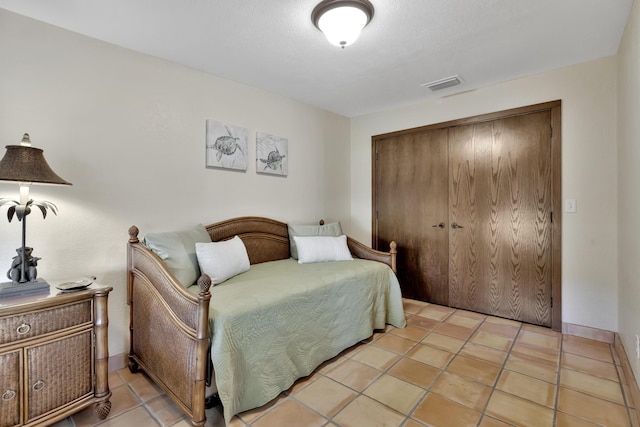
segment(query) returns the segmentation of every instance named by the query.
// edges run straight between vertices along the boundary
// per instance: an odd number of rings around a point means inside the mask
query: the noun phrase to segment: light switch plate
[[[575,199],[565,199],[565,205],[564,212],[567,213],[576,213],[577,211],[577,200]]]

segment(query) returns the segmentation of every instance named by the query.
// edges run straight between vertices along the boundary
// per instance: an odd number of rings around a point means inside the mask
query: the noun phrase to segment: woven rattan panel
[[[12,426],[20,424],[20,367],[19,363],[20,355],[20,351],[16,351],[11,353],[0,355],[0,426]]]
[[[173,309],[176,315],[187,325],[192,329],[196,329],[197,315],[196,305],[186,300],[178,294],[173,286],[158,265],[149,254],[138,252],[136,255],[135,268],[148,278],[148,280],[155,284],[157,290],[161,295],[164,300],[168,302]],[[134,290],[136,286],[141,286],[145,285],[142,280],[136,277],[133,282]]]
[[[92,321],[92,312],[91,301],[87,300],[82,302],[53,308],[39,312],[33,312],[0,318],[0,344],[17,341],[34,337],[43,334],[78,325]]]
[[[240,217],[217,223],[207,226],[206,228],[213,241],[218,241],[230,239],[237,235],[242,239],[246,247],[250,262],[252,264],[289,258],[290,256],[287,224],[267,218],[257,217]]]
[[[133,352],[150,371],[165,381],[164,386],[178,397],[187,407],[192,408],[192,388],[195,376],[195,340],[189,339],[179,327],[175,324],[159,302],[157,296],[149,291],[148,285],[139,281],[134,281],[133,294]]]
[[[66,403],[93,392],[92,369],[92,344],[91,339],[92,329],[87,331],[45,344],[27,349],[27,391],[28,419],[31,420]]]

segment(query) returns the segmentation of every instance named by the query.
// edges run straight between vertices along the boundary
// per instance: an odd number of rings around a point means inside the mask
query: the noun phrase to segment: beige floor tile
[[[486,322],[491,323],[507,325],[512,326],[518,328],[522,325],[522,323],[517,321],[499,317],[491,316],[487,316],[486,321]]]
[[[523,330],[519,335],[517,339],[518,342],[527,344],[549,348],[556,350],[560,350],[561,336],[553,336],[530,331],[528,330]]]
[[[511,350],[511,354],[516,353],[532,356],[552,362],[557,365],[559,363],[560,355],[560,351],[558,350],[540,346],[533,345],[516,341]]]
[[[245,411],[237,415],[242,421],[248,424],[252,423],[263,416],[277,406],[287,400],[287,396],[282,392],[279,396],[266,404],[260,407]]]
[[[487,386],[460,376],[444,372],[437,380],[431,388],[430,391],[439,395],[447,399],[458,403],[477,411],[482,412],[490,396],[492,389]]]
[[[559,387],[558,396],[558,403],[557,410],[577,417],[582,419],[606,426],[614,426],[618,427],[629,426],[629,419],[627,409],[623,406],[579,392],[563,387]]]
[[[560,378],[560,385],[575,390],[620,404],[624,405],[624,400],[620,383],[597,377],[585,373],[562,368]]]
[[[367,347],[368,343],[359,342],[351,347],[343,351],[339,354],[339,357],[344,358],[348,358],[352,357],[360,351]]]
[[[482,321],[484,321],[488,316],[483,314],[469,311],[460,309],[459,309],[455,311],[455,314],[461,316]]]
[[[449,323],[468,328],[473,329],[477,328],[477,327],[482,321],[481,319],[468,317],[460,315],[460,311],[458,310],[453,315],[446,319],[445,323]]]
[[[550,383],[557,384],[558,375],[559,369],[556,363],[550,362],[546,360],[524,354],[514,353],[512,352],[508,358],[504,368],[524,374]]]
[[[430,319],[416,315],[407,319],[407,324],[411,326],[418,327],[427,330],[431,330],[438,326],[442,322],[432,319]]]
[[[297,393],[293,394],[293,397],[328,418],[332,418],[335,414],[349,403],[358,393],[326,377],[322,377]]]
[[[376,346],[384,348],[398,354],[402,355],[409,351],[417,342],[390,334],[388,334],[376,340],[372,344]]]
[[[630,411],[631,423],[632,427],[639,427],[640,425],[640,415],[636,409],[630,409]]]
[[[422,340],[429,332],[427,330],[413,326],[408,325],[404,328],[396,328],[390,333],[398,336],[418,342]]]
[[[367,426],[396,427],[401,425],[405,417],[389,408],[366,396],[362,395],[353,401],[344,409],[339,414],[334,417],[333,421],[340,426],[345,427],[360,427]],[[297,427],[304,425],[298,423]]]
[[[302,389],[306,387],[323,376],[317,371],[312,374],[306,377],[301,378],[297,379],[287,392],[290,393],[295,393]]]
[[[613,381],[618,381],[618,374],[614,364],[593,359],[566,352],[563,352],[561,364],[562,367],[586,373]]]
[[[609,344],[598,341],[588,339],[569,335],[563,335],[563,344],[562,349],[563,351],[607,362],[614,363],[612,353]]]
[[[433,330],[440,334],[441,334],[453,337],[464,340],[466,340],[473,334],[474,330],[469,328],[464,327],[449,323],[443,323]]]
[[[553,409],[555,405],[556,389],[555,384],[548,383],[529,376],[524,375],[513,371],[504,370],[500,376],[496,388],[503,391],[534,402]]]
[[[121,376],[116,372],[109,372],[108,377],[108,382],[110,389],[113,389],[118,387],[124,384],[125,383]]]
[[[501,391],[495,390],[487,405],[486,414],[493,417],[513,425],[532,427],[552,427],[554,422],[554,411],[551,409]]]
[[[463,340],[432,332],[424,339],[422,341],[423,344],[427,344],[436,347],[453,353],[457,353],[464,344],[466,342]]]
[[[438,369],[433,367],[411,359],[402,359],[388,371],[389,374],[415,385],[426,389],[431,385],[436,378],[442,372]]]
[[[251,425],[255,427],[271,427],[275,426],[282,427],[298,427],[302,426],[315,427],[320,427],[326,424],[327,420],[319,415],[291,399],[287,399]]]
[[[329,371],[333,369],[347,360],[348,359],[344,358],[337,356],[322,363],[315,371],[324,374]]]
[[[403,303],[404,311],[405,313],[414,314],[418,313],[420,311],[425,308],[428,304],[428,303],[420,301],[407,299],[403,299]]]
[[[449,365],[447,372],[468,378],[472,380],[492,387],[494,384],[500,372],[500,367],[476,359],[458,355],[453,360]]]
[[[520,330],[519,327],[514,326],[509,324],[499,323],[494,323],[486,321],[477,329],[480,331],[491,334],[500,335],[507,338],[514,339]]]
[[[106,422],[99,425],[103,427],[121,427],[125,426],[146,427],[157,427],[159,425],[147,411],[142,407],[137,407],[113,419],[107,418]]]
[[[50,425],[52,426],[49,427],[74,427],[73,423],[69,417]]]
[[[417,344],[407,355],[409,358],[440,369],[444,369],[446,366],[454,356],[454,354],[425,344]]]
[[[561,412],[557,412],[556,417],[556,427],[595,427],[599,425]]]
[[[435,320],[441,322],[450,316],[451,312],[448,312],[433,308],[432,306],[428,306],[422,310],[418,314],[418,316],[426,318]]]
[[[467,342],[461,350],[459,354],[488,362],[498,366],[502,366],[508,354],[507,352],[471,342]]]
[[[403,423],[403,427],[424,427],[424,424],[419,423],[413,420],[409,419],[404,425]]]
[[[494,334],[486,333],[479,330],[475,333],[471,339],[472,342],[504,351],[508,351],[510,349],[513,339],[507,338],[503,336]]]
[[[522,323],[522,329],[526,331],[536,332],[536,333],[548,335],[557,337],[561,337],[563,335],[559,332],[555,331],[550,328],[541,326],[528,324],[524,323],[523,325]]]
[[[504,422],[494,418],[484,415],[478,427],[512,427],[512,424],[508,424]]]
[[[127,368],[124,368],[117,371],[116,370],[117,373],[125,383],[128,383],[140,377],[144,376],[144,374],[142,371],[134,373],[130,373],[132,372]]]
[[[115,418],[119,415],[130,410],[135,407],[141,405],[140,401],[126,384],[119,387],[112,389],[112,395],[111,399],[112,406],[107,419]],[[90,406],[72,416],[74,422],[76,427],[85,427],[92,426],[101,421],[97,416],[92,406]],[[134,378],[140,378],[138,376]]]
[[[370,345],[351,358],[352,359],[382,371],[385,370],[399,359],[401,355],[385,349],[377,347],[374,345]]]
[[[436,394],[429,393],[416,409],[411,417],[426,424],[431,427],[450,427],[455,426],[457,427],[476,426],[480,419],[482,413],[443,398]]]
[[[159,423],[161,426],[165,427],[173,425],[184,416],[184,413],[168,396],[164,395],[156,398],[145,403],[146,408]]]
[[[352,360],[348,360],[325,374],[336,381],[358,391],[362,391],[374,381],[381,373],[381,371],[356,361]]]
[[[152,381],[146,376],[142,376],[129,383],[129,385],[133,390],[134,392],[142,402],[145,402],[159,396],[159,395],[163,393],[161,389]]]
[[[399,379],[390,375],[383,375],[364,391],[364,394],[388,406],[402,414],[407,415],[412,411],[415,406],[425,394],[425,390],[407,382]]]

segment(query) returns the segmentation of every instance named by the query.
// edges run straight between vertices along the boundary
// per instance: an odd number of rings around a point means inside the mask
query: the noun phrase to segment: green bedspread
[[[297,378],[309,375],[321,363],[337,355],[343,350],[372,335],[373,329],[384,329],[386,322],[398,327],[406,326],[399,284],[391,269],[387,265],[377,262],[361,260],[307,264],[298,264],[296,260],[288,259],[253,265],[250,270],[211,289],[210,320],[212,339],[212,355],[216,384],[222,403],[227,424],[236,413],[264,405],[291,386]],[[197,294],[197,286],[189,289]]]

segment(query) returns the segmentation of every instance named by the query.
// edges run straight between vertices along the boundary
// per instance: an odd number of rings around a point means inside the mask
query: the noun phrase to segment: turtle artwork
[[[211,120],[207,120],[207,139],[206,143],[207,157],[207,167],[216,167],[245,170],[247,169],[247,130],[242,128],[235,127]]]
[[[268,154],[267,159],[260,159],[261,162],[265,164],[264,169],[265,170],[268,168],[275,170],[279,168],[282,172],[282,162],[286,155],[280,154],[278,149],[279,148],[275,147],[275,151],[272,151]]]
[[[256,172],[260,173],[287,176],[288,172],[288,139],[269,134],[258,132],[256,138]]]

